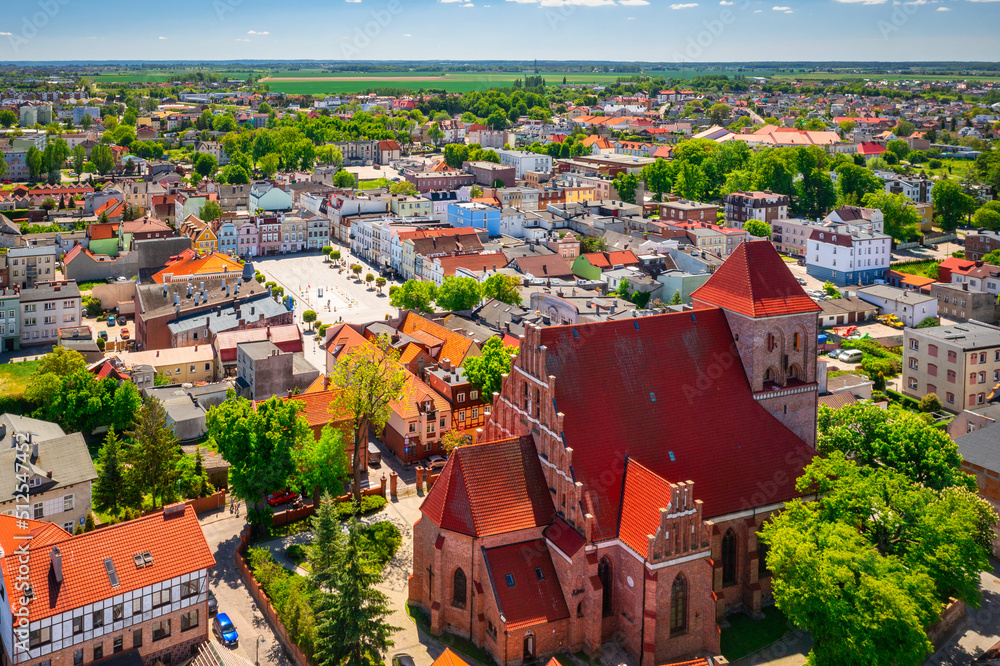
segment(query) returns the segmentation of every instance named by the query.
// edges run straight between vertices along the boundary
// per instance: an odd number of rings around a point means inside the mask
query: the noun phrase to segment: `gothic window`
[[[728,529],[722,540],[721,560],[722,564],[722,582],[723,586],[728,586],[736,583],[737,555],[737,537],[733,529]]]
[[[678,574],[673,583],[671,591],[670,632],[671,636],[677,635],[685,632],[687,628],[687,611],[688,593],[686,580],[682,574]]]
[[[771,572],[767,566],[766,561],[766,557],[769,549],[767,545],[761,541],[758,541],[758,579],[767,577],[771,575]]]
[[[598,571],[598,577],[602,584],[603,591],[602,604],[602,615],[606,617],[612,613],[612,566],[610,561],[607,557],[603,557],[599,562]]]
[[[776,339],[773,333],[769,333],[767,336],[767,347],[769,352],[773,352],[776,346]]]
[[[460,567],[454,572],[453,585],[453,595],[452,606],[465,607],[466,604],[467,586],[466,576]]]

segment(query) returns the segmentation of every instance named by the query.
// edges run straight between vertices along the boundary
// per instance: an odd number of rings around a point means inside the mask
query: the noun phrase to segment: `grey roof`
[[[237,316],[235,307],[232,303],[222,306],[221,312],[217,310],[188,315],[172,321],[167,325],[172,335],[186,331],[203,328],[207,319],[209,329],[213,334],[238,328],[240,318],[248,323],[258,321],[261,317],[268,319],[279,316],[287,311],[284,305],[278,303],[265,293],[253,299],[242,301],[240,307],[240,317]]]
[[[7,252],[8,257],[50,256],[58,256],[60,249],[54,245],[50,246],[42,246],[37,245],[32,246],[9,248]]]
[[[146,317],[154,316],[173,309],[175,295],[179,297],[182,313],[188,308],[195,307],[193,294],[189,299],[187,293],[188,286],[192,286],[192,292],[198,291],[203,283],[210,304],[232,303],[233,296],[226,298],[226,280],[230,283],[230,294],[235,295],[235,287],[240,277],[235,275],[231,278],[225,278],[171,282],[166,284],[154,284],[138,285],[136,289],[139,302]],[[251,278],[248,282],[245,278],[238,294],[241,299],[267,293],[264,287]],[[164,287],[167,288],[164,296]]]
[[[1000,346],[1000,328],[972,320],[963,323],[919,329],[910,332],[914,334],[934,338],[965,349],[971,349]]]
[[[39,283],[33,287],[22,289],[20,293],[20,300],[22,303],[38,301],[44,301],[62,298],[67,298],[71,299],[80,297],[80,291],[75,281],[52,283],[51,282]]]
[[[956,443],[963,458],[966,462],[977,465],[992,471],[1000,471],[1000,422],[956,438]]]
[[[31,433],[35,442],[62,437],[66,434],[60,426],[51,422],[8,413],[0,416],[0,448],[6,449],[11,447],[11,438],[14,433]]]
[[[254,360],[258,360],[270,357],[276,352],[281,354],[281,350],[271,342],[266,341],[249,342],[238,344],[237,348],[242,351],[249,357]]]
[[[97,475],[84,438],[79,432],[41,441],[33,437],[33,444],[38,443],[38,457],[32,458],[28,466],[31,474],[43,478],[43,483],[31,489],[30,494],[42,493],[55,488],[65,487],[94,480]],[[0,467],[12,471],[0,477],[0,501],[13,501],[17,480],[13,473],[17,459],[17,449],[9,446],[0,449]],[[51,479],[47,478],[51,471]]]
[[[292,360],[292,376],[307,375],[311,374],[315,376],[321,372],[313,365],[301,354],[297,353],[293,353]]]
[[[933,297],[922,294],[912,290],[905,290],[886,285],[875,285],[858,289],[858,293],[894,301],[899,302],[905,302],[913,304],[917,304],[937,300]]]

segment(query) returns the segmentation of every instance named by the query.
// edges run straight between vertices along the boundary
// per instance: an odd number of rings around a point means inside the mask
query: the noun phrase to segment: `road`
[[[387,315],[396,316],[396,310],[389,305],[388,290],[391,285],[399,283],[390,281],[380,292],[363,282],[359,284],[353,274],[346,269],[341,273],[319,253],[312,253],[278,257],[254,258],[253,266],[268,278],[284,288],[286,295],[292,295],[296,301],[295,319],[305,333],[311,327],[302,321],[302,314],[309,309],[315,311],[322,323],[334,323],[340,320],[353,323],[366,323],[384,319]],[[308,334],[305,341],[305,358],[319,369],[325,369],[325,359],[316,337]],[[347,264],[360,263],[365,267],[364,273],[376,271],[359,260],[346,254],[346,249],[341,249]]]
[[[260,637],[265,638],[259,650],[260,666],[292,666],[292,662],[284,656],[281,646],[259,608],[250,595],[236,568],[234,556],[239,534],[245,523],[244,517],[237,518],[228,513],[228,508],[206,513],[199,519],[207,541],[216,559],[216,564],[209,574],[209,587],[217,598],[219,611],[228,614],[240,634],[240,642],[235,651],[251,663],[255,663],[255,641]],[[219,650],[231,649],[219,646]]]

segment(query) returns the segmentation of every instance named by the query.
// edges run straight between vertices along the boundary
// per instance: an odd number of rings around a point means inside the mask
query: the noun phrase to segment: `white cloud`
[[[699,6],[698,3],[680,3],[676,4],[671,4],[670,7],[673,10],[678,10],[691,8]]]
[[[615,0],[505,0],[508,2],[515,2],[519,4],[536,4],[542,7],[582,6],[592,7],[603,6],[612,6],[616,5]]]
[[[771,11],[776,11],[789,13],[793,12],[792,8],[787,6],[773,6]]]
[[[936,11],[941,12],[946,12],[951,11],[950,8],[946,7],[938,7]]]
[[[13,34],[10,32],[0,32],[0,36],[10,36]]]
[[[619,4],[623,6],[646,6],[650,4],[647,0],[620,0]]]
[[[412,34],[407,33],[402,35],[405,38],[411,38],[412,36]]]
[[[734,2],[725,0],[720,0],[719,4],[722,6],[731,6],[735,4]]]
[[[261,36],[271,34],[267,31],[263,31],[259,32],[257,31],[251,30],[247,32],[247,34],[252,35],[261,35]]]
[[[362,1],[360,0],[345,0],[346,2],[351,3],[359,3]]]
[[[844,4],[851,4],[874,5],[879,5],[884,4],[889,0],[835,0],[836,2]]]
[[[165,40],[168,38],[164,36],[159,36],[158,39],[161,40]],[[1,34],[10,34],[8,33],[0,33]]]
[[[235,41],[242,42],[248,42],[252,41],[250,39],[242,38],[236,38]]]

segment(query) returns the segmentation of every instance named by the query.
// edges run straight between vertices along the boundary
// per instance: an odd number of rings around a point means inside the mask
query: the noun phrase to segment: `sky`
[[[866,60],[997,61],[1000,57],[1000,0],[487,0],[239,0],[174,0],[166,4],[113,0],[4,0],[0,21],[0,61],[304,59],[329,60],[504,60],[555,59],[676,62],[800,61]]]

